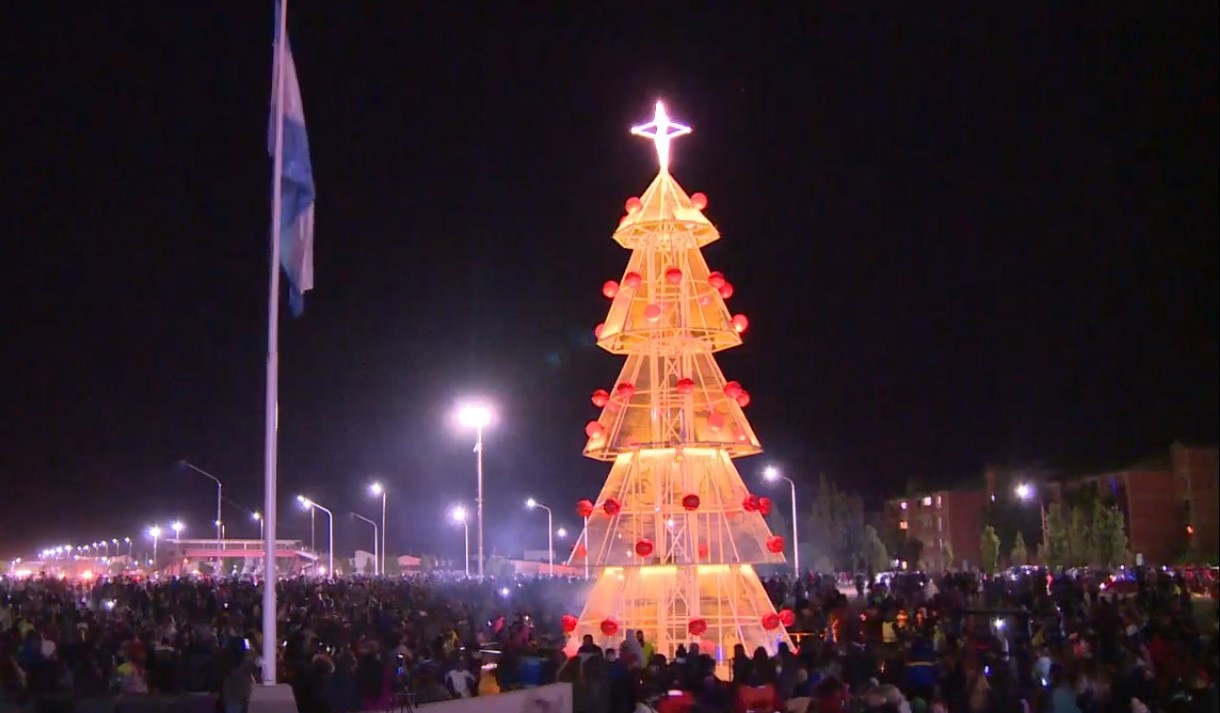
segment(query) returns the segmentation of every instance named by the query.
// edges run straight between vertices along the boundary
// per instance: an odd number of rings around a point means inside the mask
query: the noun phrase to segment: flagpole
[[[277,635],[277,603],[276,588],[278,580],[276,569],[277,513],[278,350],[278,342],[280,262],[280,236],[282,212],[282,192],[284,121],[284,67],[286,52],[286,26],[287,0],[280,0],[273,66],[275,101],[273,121],[274,140],[271,224],[271,254],[269,275],[268,330],[268,346],[266,366],[264,508],[264,582],[262,624],[262,676],[264,685],[276,685],[278,644]]]

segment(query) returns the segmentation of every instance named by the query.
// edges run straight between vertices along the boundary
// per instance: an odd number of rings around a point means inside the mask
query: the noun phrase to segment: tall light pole
[[[380,496],[381,500],[380,553],[377,565],[378,575],[385,576],[386,536],[387,488],[380,482],[372,482],[369,487],[369,493],[374,497]]]
[[[179,462],[184,466],[212,480],[217,485],[216,510],[216,515],[217,551],[223,549],[223,523],[222,516],[223,486],[220,480],[215,476],[208,472],[185,460]]]
[[[373,527],[373,539],[374,549],[373,547],[374,571],[375,575],[381,574],[380,563],[379,529],[376,522],[355,512],[349,513],[355,518],[369,524]]]
[[[764,468],[763,475],[766,480],[773,482],[781,479],[788,482],[790,489],[792,524],[794,574],[799,581],[801,575],[799,556],[799,534],[797,520],[796,486],[793,480],[783,475],[776,466],[771,465]]]
[[[128,546],[128,554],[129,560],[133,558],[133,545],[132,541],[130,537],[125,537],[124,541]]]
[[[308,498],[298,495],[297,498],[299,503],[312,512],[316,509],[324,512],[328,517],[328,572],[329,576],[334,577],[334,526],[333,512]]]
[[[153,556],[154,568],[157,560],[158,541],[162,533],[161,527],[154,525],[148,528],[148,533],[153,541]]]
[[[252,519],[258,523],[260,531],[259,539],[263,540],[264,538],[265,529],[264,531],[265,524],[264,520],[260,512],[254,511],[252,514]]]
[[[484,576],[484,533],[483,462],[483,430],[492,421],[492,411],[487,405],[480,403],[470,403],[460,407],[457,414],[458,420],[463,426],[474,429],[476,434],[476,444],[474,450],[476,457],[477,494],[476,501],[477,536],[477,574],[480,581]]]
[[[470,576],[470,548],[469,525],[469,518],[465,508],[460,506],[455,506],[451,512],[451,518],[456,522],[462,524],[465,532],[465,574],[468,579]]]
[[[554,557],[553,536],[554,532],[553,523],[553,514],[551,508],[540,503],[531,497],[526,502],[526,506],[531,509],[540,508],[546,511],[547,515],[548,549],[548,575],[553,576]]]
[[[1027,502],[1037,497],[1039,508],[1040,513],[1041,543],[1039,550],[1039,558],[1044,567],[1046,564],[1048,541],[1047,520],[1047,516],[1045,504],[1041,497],[1037,496],[1036,488],[1031,483],[1021,483],[1016,486],[1014,490],[1017,497],[1022,500]]]

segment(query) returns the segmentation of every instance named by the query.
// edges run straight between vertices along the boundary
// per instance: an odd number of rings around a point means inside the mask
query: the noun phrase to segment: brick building
[[[987,497],[986,491],[942,490],[916,496],[892,499],[886,502],[884,512],[887,523],[923,544],[923,566],[930,571],[940,571],[947,568],[977,567],[981,560],[980,540]],[[943,556],[945,543],[951,548],[952,562],[946,562]],[[917,567],[917,563],[908,563],[911,568]]]
[[[1075,479],[1068,484],[1069,489],[1086,484],[1096,484],[1102,495],[1112,498],[1126,519],[1129,550],[1151,564],[1170,563],[1193,546],[1194,551],[1206,558],[1214,559],[1217,553],[1218,527],[1218,482],[1220,475],[1217,448],[1188,447],[1178,442],[1170,446],[1168,455],[1115,471]]]
[[[1220,449],[1213,447],[1190,447],[1175,442],[1170,448],[1170,465],[1175,483],[1175,491],[1182,496],[1187,523],[1194,532],[1187,532],[1193,540],[1194,551],[1214,562],[1220,548],[1220,499]]]

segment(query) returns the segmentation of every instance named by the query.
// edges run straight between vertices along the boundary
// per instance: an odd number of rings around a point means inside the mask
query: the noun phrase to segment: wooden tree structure
[[[658,652],[672,654],[678,644],[700,643],[702,651],[724,661],[738,642],[751,651],[760,646],[773,654],[792,619],[791,611],[775,612],[753,565],[783,562],[784,539],[771,533],[764,520],[771,500],[750,494],[732,460],[760,453],[761,447],[743,412],[751,397],[738,382],[726,380],[713,355],[740,344],[749,320],[730,313],[726,303],[735,288],[721,273],[710,270],[700,249],[721,237],[703,212],[708,200],[702,193],[687,194],[669,172],[669,142],[691,130],[670,120],[659,102],[654,120],[631,131],[656,143],[660,172],[641,196],[627,200],[626,213],[612,237],[632,254],[620,280],[604,283],[602,292],[612,301],[604,322],[595,329],[598,347],[627,358],[616,384],[591,396],[601,415],[587,424],[585,456],[613,464],[598,498],[577,503],[586,527],[568,563],[593,569],[596,578],[582,613],[563,620],[572,645],[589,633],[601,645],[617,646],[628,629],[641,630]]]

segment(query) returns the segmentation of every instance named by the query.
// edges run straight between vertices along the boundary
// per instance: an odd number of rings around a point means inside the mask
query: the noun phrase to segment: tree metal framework
[[[632,253],[620,281],[608,281],[602,291],[612,299],[605,321],[596,328],[597,346],[626,359],[614,388],[595,392],[593,400],[603,411],[586,425],[585,456],[613,464],[598,499],[580,504],[586,525],[568,564],[595,568],[597,575],[581,615],[569,621],[569,645],[575,647],[586,633],[608,647],[619,644],[628,630],[640,630],[659,652],[671,655],[679,644],[700,643],[703,651],[725,661],[736,643],[774,653],[781,641],[791,643],[783,625],[792,613],[775,611],[753,565],[783,562],[783,538],[773,535],[763,519],[771,501],[750,494],[732,460],[763,450],[743,411],[750,398],[739,383],[726,380],[713,355],[741,344],[748,320],[730,313],[726,301],[733,289],[721,273],[710,270],[700,249],[721,237],[704,213],[706,196],[686,193],[668,171],[670,140],[691,130],[670,120],[659,102],[654,120],[631,131],[655,141],[661,170],[641,197],[630,199],[613,239]]]

